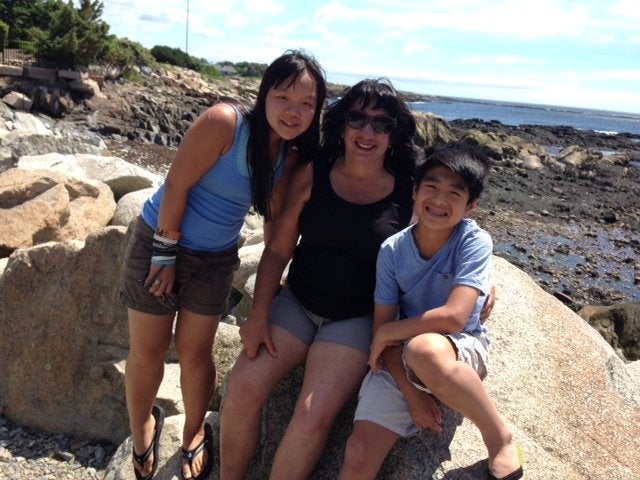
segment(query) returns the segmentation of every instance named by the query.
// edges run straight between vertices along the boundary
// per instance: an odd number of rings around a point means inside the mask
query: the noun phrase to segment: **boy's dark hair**
[[[326,84],[324,70],[311,54],[303,50],[288,50],[269,65],[263,74],[254,108],[246,115],[250,125],[250,131],[247,150],[247,159],[250,166],[253,203],[255,210],[267,219],[271,219],[270,202],[274,181],[273,177],[274,173],[269,151],[270,128],[266,116],[266,100],[267,94],[271,88],[282,86],[287,87],[294,83],[303,73],[308,73],[316,83],[317,104],[312,123],[306,131],[289,143],[299,149],[299,155],[302,160],[308,160],[312,157],[319,145],[320,137],[320,118],[326,95]]]
[[[415,170],[414,177],[414,185],[417,188],[429,171],[438,166],[444,166],[462,178],[466,185],[469,191],[469,203],[479,198],[483,190],[491,168],[491,159],[478,148],[470,144],[464,143],[453,143],[435,149],[427,156],[426,160],[418,165]]]

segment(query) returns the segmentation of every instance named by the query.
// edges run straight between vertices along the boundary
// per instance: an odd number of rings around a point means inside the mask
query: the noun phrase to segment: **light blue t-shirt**
[[[189,191],[186,208],[180,230],[181,234],[179,245],[193,250],[211,252],[225,250],[238,242],[244,219],[252,203],[251,185],[247,161],[247,149],[249,133],[249,124],[241,113],[236,109],[236,124],[233,144],[230,150],[219,158],[213,167],[209,169]],[[141,215],[145,222],[154,230],[157,226],[159,211],[165,188],[164,183],[144,204]],[[276,165],[274,175],[274,183],[280,178],[284,169],[285,142],[283,142]]]
[[[487,331],[480,320],[480,312],[490,288],[491,262],[493,245],[490,235],[470,219],[463,219],[454,229],[450,238],[432,258],[427,260],[421,257],[412,234],[413,225],[388,238],[382,245],[378,254],[376,276],[375,303],[385,305],[398,305],[400,309],[400,318],[407,318],[444,305],[455,285],[467,285],[480,291],[476,305],[463,331],[472,334]]]

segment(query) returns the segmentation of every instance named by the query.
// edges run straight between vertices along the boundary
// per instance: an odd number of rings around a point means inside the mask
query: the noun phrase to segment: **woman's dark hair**
[[[323,120],[323,137],[320,151],[317,158],[321,161],[334,162],[338,156],[344,152],[344,143],[342,139],[345,127],[345,114],[354,107],[363,108],[371,107],[385,110],[396,122],[394,129],[390,134],[390,147],[385,157],[384,166],[386,170],[392,174],[411,177],[415,167],[418,151],[413,141],[416,128],[416,123],[413,115],[403,97],[396,90],[387,78],[379,79],[366,79],[347,89],[340,99],[328,107]]]
[[[317,61],[308,53],[301,50],[288,50],[269,65],[265,71],[261,81],[255,105],[247,115],[250,129],[247,152],[247,161],[250,167],[251,185],[254,210],[270,220],[270,199],[274,184],[274,170],[269,147],[270,128],[266,115],[266,100],[267,94],[271,88],[283,86],[288,87],[296,81],[303,73],[308,73],[316,83],[317,104],[312,122],[308,129],[289,143],[297,148],[301,159],[309,159],[314,154],[318,147],[320,138],[320,117],[326,94],[326,85],[324,71]]]

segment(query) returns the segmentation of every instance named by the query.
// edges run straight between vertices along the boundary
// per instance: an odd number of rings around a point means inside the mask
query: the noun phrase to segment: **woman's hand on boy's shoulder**
[[[490,293],[488,294],[482,309],[480,313],[480,319],[482,323],[486,322],[491,314],[495,305],[496,299],[496,288],[494,283],[492,283],[490,289]]]

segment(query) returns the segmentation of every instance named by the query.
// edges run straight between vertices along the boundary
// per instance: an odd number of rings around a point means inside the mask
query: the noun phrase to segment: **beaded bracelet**
[[[158,227],[155,231],[155,235],[157,235],[160,237],[171,240],[179,240],[180,236],[181,236],[181,232],[177,231],[172,231],[164,229],[160,227]]]

